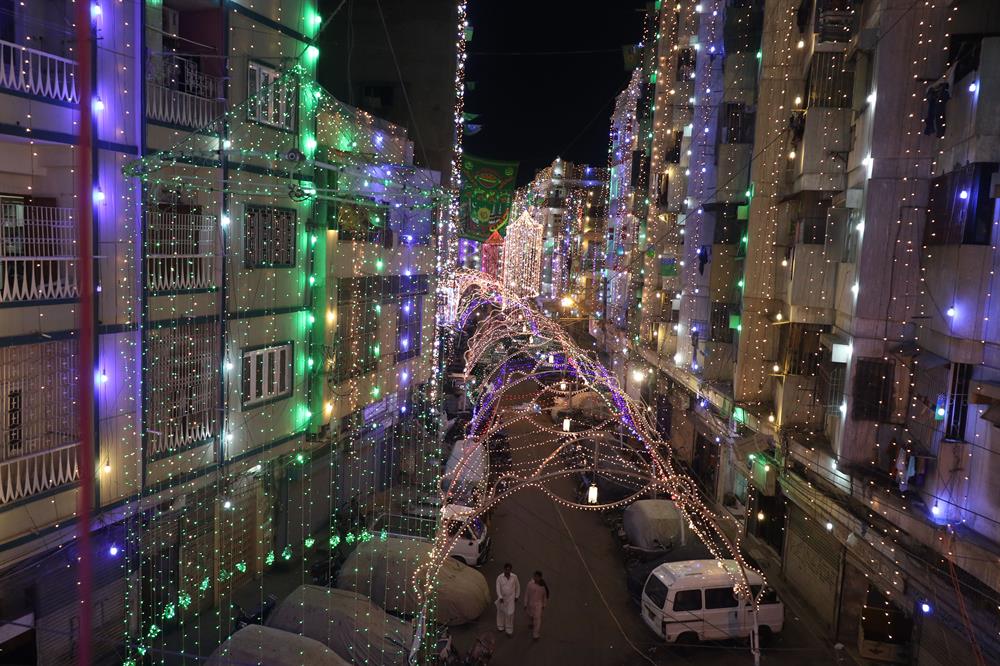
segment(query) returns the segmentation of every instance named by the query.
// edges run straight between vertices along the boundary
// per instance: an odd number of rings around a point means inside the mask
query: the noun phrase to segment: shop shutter
[[[843,547],[821,524],[810,518],[800,509],[792,505],[789,509],[784,560],[785,574],[791,584],[820,617],[828,630],[833,630],[839,592],[839,580]]]

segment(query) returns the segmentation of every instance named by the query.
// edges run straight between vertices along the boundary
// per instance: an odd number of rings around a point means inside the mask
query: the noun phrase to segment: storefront
[[[785,576],[798,593],[814,609],[830,636],[835,631],[843,560],[843,547],[824,525],[811,518],[796,505],[789,503],[783,562]]]

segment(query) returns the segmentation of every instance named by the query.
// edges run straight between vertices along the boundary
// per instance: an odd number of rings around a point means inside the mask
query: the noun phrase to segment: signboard
[[[484,240],[495,230],[502,229],[508,220],[516,182],[518,163],[490,160],[465,154],[463,158],[462,173],[462,190],[460,196],[462,227],[461,235],[478,240]]]

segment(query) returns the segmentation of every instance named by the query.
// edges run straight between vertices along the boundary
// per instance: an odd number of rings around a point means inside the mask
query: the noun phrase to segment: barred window
[[[296,126],[295,88],[292,77],[285,77],[276,69],[257,62],[249,62],[248,67],[248,119],[284,130],[294,131]]]
[[[154,459],[202,442],[216,435],[219,430],[219,327],[216,322],[189,323],[149,330],[147,341],[147,375],[148,395],[146,411],[146,428],[148,444],[148,455]]]
[[[964,363],[953,363],[952,368],[952,374],[949,398],[949,409],[947,418],[945,435],[946,439],[963,441],[965,437],[968,413],[970,383],[972,375],[973,365]]]
[[[292,342],[253,350],[244,351],[242,359],[242,371],[241,378],[243,407],[249,407],[272,400],[284,398],[293,394],[293,347]]]
[[[735,313],[736,309],[735,305],[727,303],[717,302],[712,303],[710,339],[715,342],[729,343],[733,343],[733,330],[730,326],[730,314]]]
[[[247,206],[244,220],[245,240],[244,254],[246,268],[279,268],[295,266],[296,243],[296,211],[287,209]]]
[[[338,306],[337,327],[334,339],[334,357],[333,382],[339,383],[368,373],[376,369],[381,355],[379,336],[379,317],[383,306],[375,300],[376,292],[359,288],[371,283],[365,278],[357,279],[347,278],[338,281]]]
[[[422,295],[414,297],[405,297],[401,303],[397,325],[397,344],[396,361],[400,362],[419,355],[421,351],[421,336],[423,301]]]

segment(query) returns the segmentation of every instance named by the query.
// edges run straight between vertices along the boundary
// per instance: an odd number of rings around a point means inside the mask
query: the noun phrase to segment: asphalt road
[[[524,589],[534,570],[542,570],[552,595],[544,616],[541,639],[532,640],[530,622],[519,601],[513,638],[497,631],[493,605],[475,623],[453,629],[454,641],[464,655],[480,634],[493,635],[497,647],[492,663],[498,666],[640,666],[646,664],[754,664],[746,641],[733,641],[668,647],[647,628],[627,594],[620,546],[599,512],[583,511],[559,505],[538,489],[525,489],[495,508],[490,527],[494,539],[490,559],[481,569],[492,589],[505,561],[511,563]],[[851,663],[839,661],[832,645],[818,638],[805,620],[796,616],[791,602],[786,610],[784,632],[765,641],[760,663],[796,666],[825,666]],[[528,435],[534,428],[524,421],[508,429],[509,436]],[[572,497],[573,481],[564,478],[555,488],[564,497]],[[520,453],[514,452],[515,465]]]

